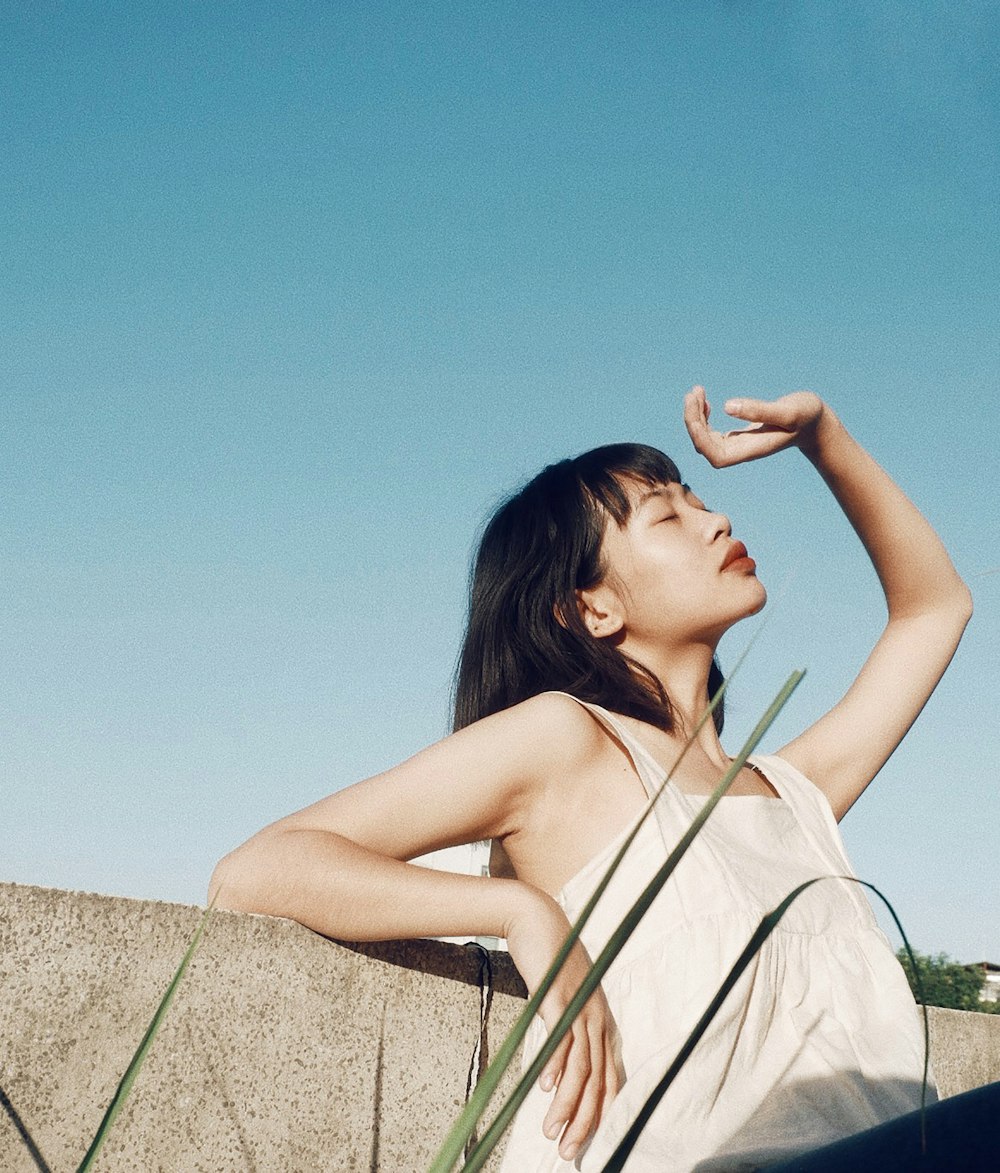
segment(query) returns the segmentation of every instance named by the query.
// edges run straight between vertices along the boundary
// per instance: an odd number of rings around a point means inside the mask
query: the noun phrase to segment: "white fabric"
[[[629,1173],[676,1173],[750,1169],[853,1133],[919,1107],[923,1056],[922,1022],[902,970],[877,923],[860,884],[826,879],[800,896],[750,964],[645,1128],[626,1167]],[[852,875],[828,801],[810,781],[777,755],[750,758],[781,797],[729,796],[723,798],[605,977],[602,985],[621,1032],[625,1082],[589,1147],[574,1164],[562,1161],[540,1127],[551,1096],[535,1085],[515,1119],[502,1164],[502,1173],[597,1173],[701,1016],[758,924],[797,884],[818,875]],[[654,816],[647,819],[581,936],[594,958],[705,801],[668,784]],[[622,833],[565,885],[558,899],[573,922],[625,838]],[[618,719],[596,705],[585,706],[624,744],[650,797],[663,783],[664,771]],[[537,1019],[525,1039],[526,1064],[545,1038]]]

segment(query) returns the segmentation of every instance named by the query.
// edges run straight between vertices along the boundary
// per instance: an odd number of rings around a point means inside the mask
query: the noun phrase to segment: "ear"
[[[603,639],[616,635],[624,629],[624,616],[618,596],[605,581],[594,588],[576,591],[577,606],[580,616],[591,635],[598,639]]]

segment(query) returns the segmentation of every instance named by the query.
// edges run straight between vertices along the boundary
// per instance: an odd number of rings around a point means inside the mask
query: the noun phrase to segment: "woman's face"
[[[609,520],[601,547],[605,573],[601,586],[612,592],[620,610],[624,634],[636,648],[647,645],[676,647],[691,642],[715,644],[731,624],[760,610],[766,601],[766,591],[755,575],[755,565],[742,544],[732,538],[730,523],[724,515],[710,512],[686,486],[674,483],[651,486],[632,481],[626,486],[633,508],[624,528]]]

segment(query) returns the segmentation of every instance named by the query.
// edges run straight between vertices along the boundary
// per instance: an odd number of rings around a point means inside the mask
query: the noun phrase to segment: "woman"
[[[530,991],[536,988],[611,852],[644,811],[650,792],[676,763],[665,812],[648,822],[541,1007],[543,1026],[554,1024],[613,925],[731,761],[719,741],[720,721],[702,723],[682,760],[678,760],[719,678],[713,655],[723,632],[766,602],[753,562],[723,516],[706,509],[660,452],[621,444],[548,468],[500,510],[486,530],[478,560],[456,704],[456,732],[402,764],[267,827],[221,862],[212,881],[219,906],[289,916],[330,937],[366,940],[461,934],[503,936]],[[711,428],[704,390],[696,387],[685,399],[685,421],[695,448],[718,468],[798,447],[823,477],[867,549],[886,595],[887,625],[852,686],[835,708],[778,752],[743,769],[663,893],[545,1068],[515,1125],[504,1163],[511,1172],[600,1167],[765,911],[801,877],[847,869],[833,821],[845,814],[899,743],[948,664],[971,612],[970,595],[926,520],[816,396],[802,391],[774,401],[731,400],[725,410],[751,426],[725,436]],[[856,886],[831,882],[813,886],[761,955],[663,1101],[639,1142],[629,1169],[751,1168],[860,1130],[919,1104],[920,1038],[912,997]],[[444,875],[405,862],[438,847],[481,839],[493,841],[491,878]]]

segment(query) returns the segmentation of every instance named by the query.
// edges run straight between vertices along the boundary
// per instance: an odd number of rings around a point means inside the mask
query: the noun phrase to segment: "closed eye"
[[[708,508],[702,500],[694,494],[688,486],[684,484],[685,497],[689,504],[698,509],[704,511],[708,511]]]

